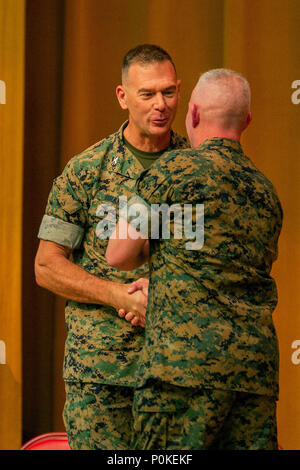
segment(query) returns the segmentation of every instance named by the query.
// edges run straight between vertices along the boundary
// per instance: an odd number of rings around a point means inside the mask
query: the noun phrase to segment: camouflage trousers
[[[136,390],[133,409],[134,421],[133,443],[132,448],[138,450],[277,450],[276,398],[272,397],[238,392],[208,389],[200,390],[174,386],[170,384],[162,384],[158,382],[150,382],[143,388]]]
[[[63,412],[63,418],[68,437],[69,444],[72,450],[124,450],[129,449],[132,430],[132,423],[133,419],[132,415],[133,389],[128,387],[105,385],[107,384],[75,382],[65,382],[66,396],[66,401]]]

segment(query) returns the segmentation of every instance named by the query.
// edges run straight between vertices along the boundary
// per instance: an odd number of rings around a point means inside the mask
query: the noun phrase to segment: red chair
[[[51,432],[49,433],[45,433],[33,438],[23,445],[20,450],[71,450],[68,443],[67,434],[64,432]]]

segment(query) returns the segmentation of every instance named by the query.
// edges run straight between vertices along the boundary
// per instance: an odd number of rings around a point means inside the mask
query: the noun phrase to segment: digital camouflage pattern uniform
[[[132,418],[131,410],[137,360],[142,348],[144,337],[144,328],[134,327],[128,322],[120,317],[112,307],[67,300],[65,312],[67,331],[63,375],[66,385],[67,399],[64,414],[71,447],[85,449],[99,448],[104,449],[128,448]],[[132,196],[136,179],[144,168],[124,145],[123,134],[126,122],[118,131],[71,159],[60,176],[54,180],[38,238],[54,242],[72,249],[72,261],[91,274],[113,282],[130,283],[138,278],[148,276],[148,265],[131,272],[122,272],[108,265],[105,258],[105,253],[108,241],[99,239],[96,232],[100,217],[96,214],[99,206],[105,204],[113,204],[118,211],[119,196]],[[172,132],[169,149],[187,147],[187,140]]]
[[[244,154],[239,142],[223,138],[213,138],[205,141],[196,148],[167,153],[157,160],[148,171],[143,172],[136,183],[136,196],[130,199],[129,205],[140,203],[147,206],[156,204],[181,205],[183,214],[183,204],[204,205],[204,244],[200,250],[186,249],[187,237],[176,239],[172,235],[177,224],[171,223],[171,239],[150,240],[150,282],[146,321],[145,345],[141,357],[134,405],[136,416],[136,448],[198,449],[220,445],[241,448],[273,448],[276,444],[275,408],[278,391],[278,342],[272,319],[272,313],[277,303],[277,288],[270,274],[272,264],[277,257],[277,245],[282,223],[282,209],[274,187]],[[225,426],[227,436],[231,436],[234,442],[221,443],[222,435],[217,443],[218,432],[225,423],[219,419],[222,415],[234,417],[232,424],[236,429],[234,437]],[[252,415],[247,416],[247,411],[237,412],[240,401],[247,400],[252,396],[251,404],[247,403],[246,410],[253,409]],[[265,428],[265,440],[258,436],[253,424],[260,428],[263,421]],[[211,418],[203,425],[203,413]],[[193,230],[197,229],[194,210],[193,215]],[[267,410],[266,416],[261,410]]]

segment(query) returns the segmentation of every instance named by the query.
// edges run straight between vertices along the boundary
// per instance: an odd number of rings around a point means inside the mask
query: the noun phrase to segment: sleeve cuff
[[[81,244],[84,234],[84,230],[82,227],[66,222],[59,218],[47,215],[44,215],[39,229],[38,238],[48,241],[51,241],[56,243],[67,247],[71,249],[77,249]]]

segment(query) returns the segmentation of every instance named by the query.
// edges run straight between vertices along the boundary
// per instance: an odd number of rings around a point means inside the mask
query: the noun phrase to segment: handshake
[[[118,308],[118,315],[128,321],[134,326],[138,326],[145,327],[145,318],[147,305],[149,280],[145,278],[141,278],[129,285],[123,285],[121,290],[126,289],[122,293],[122,298],[121,302],[122,308]]]

